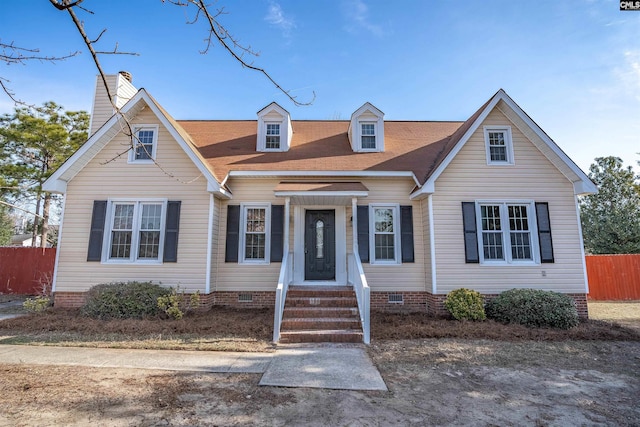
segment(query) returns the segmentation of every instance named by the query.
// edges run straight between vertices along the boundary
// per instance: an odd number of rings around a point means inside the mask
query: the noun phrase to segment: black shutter
[[[369,206],[357,206],[357,225],[358,241],[359,255],[362,262],[369,262]]]
[[[104,231],[106,215],[107,200],[101,201],[94,201],[92,215],[90,232],[88,250],[87,261],[101,261]]]
[[[541,261],[543,263],[553,263],[554,261],[553,249],[551,231],[549,213],[548,203],[542,203],[535,203],[538,232],[538,238],[540,247]]]
[[[284,205],[271,205],[271,231],[270,254],[270,262],[282,262],[283,257],[284,235]]]
[[[238,262],[239,235],[240,215],[240,205],[229,205],[227,208],[227,228],[226,241],[225,262]]]
[[[479,263],[479,256],[477,234],[475,203],[473,202],[462,202],[463,223],[464,231],[465,255],[465,263]]]
[[[163,258],[163,262],[177,262],[178,240],[180,216],[181,201],[167,201],[167,213],[165,227],[165,234]]]
[[[403,263],[411,263],[415,262],[414,255],[413,221],[412,212],[412,206],[400,206],[400,217],[401,239],[401,258]]]

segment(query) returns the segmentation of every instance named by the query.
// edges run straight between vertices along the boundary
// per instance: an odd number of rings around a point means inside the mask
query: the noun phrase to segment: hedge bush
[[[448,294],[444,302],[444,306],[455,319],[460,320],[482,320],[486,319],[483,298],[479,292],[463,288],[460,288],[453,291]]]
[[[158,305],[158,298],[170,294],[172,290],[147,282],[138,282],[134,281],[95,285],[89,290],[87,301],[81,310],[83,314],[89,317],[106,320],[106,319],[141,318],[158,315],[161,311]]]
[[[579,323],[577,310],[574,300],[569,296],[555,292],[530,289],[512,289],[502,293],[487,303],[485,308],[487,317],[503,323],[514,323],[532,327],[549,327],[567,329],[575,326]]]

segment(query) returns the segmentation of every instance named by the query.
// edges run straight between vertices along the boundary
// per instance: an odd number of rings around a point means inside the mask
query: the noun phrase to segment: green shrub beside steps
[[[455,319],[460,320],[472,320],[474,321],[486,319],[483,298],[479,292],[463,288],[460,288],[453,291],[448,294],[444,302],[444,306]]]
[[[569,296],[555,292],[530,289],[511,289],[500,294],[486,304],[486,311],[487,317],[503,323],[513,323],[520,324],[530,327],[548,327],[568,329],[579,324],[577,309],[574,300]]]
[[[122,282],[96,285],[89,290],[87,301],[81,310],[83,314],[89,317],[106,320],[108,319],[141,318],[159,315],[161,311],[158,305],[158,298],[170,294],[172,290],[149,282],[134,282]]]

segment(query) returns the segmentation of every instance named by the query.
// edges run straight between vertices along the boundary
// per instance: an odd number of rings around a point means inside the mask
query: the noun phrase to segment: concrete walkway
[[[290,387],[305,387],[356,390],[387,390],[380,374],[371,361],[362,346],[345,348],[341,346],[324,345],[301,347],[281,347],[274,353],[213,352],[203,351],[136,350],[69,347],[0,345],[0,363],[52,365],[148,369],[218,373],[263,373],[260,385]]]
[[[273,386],[323,388],[355,390],[388,390],[378,370],[373,364],[364,349],[360,346],[345,348],[341,346],[320,345],[318,346],[298,346],[292,347],[280,346],[276,352],[272,362],[262,378],[259,384]]]

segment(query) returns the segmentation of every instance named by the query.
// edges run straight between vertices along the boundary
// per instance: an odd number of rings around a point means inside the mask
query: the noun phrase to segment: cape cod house
[[[44,190],[65,194],[53,290],[56,306],[80,306],[89,287],[115,281],[144,280],[201,293],[204,305],[275,306],[274,340],[354,339],[369,341],[369,310],[401,309],[442,313],[446,293],[463,286],[490,296],[512,288],[524,287],[563,292],[575,298],[581,315],[586,316],[587,285],[577,195],[595,192],[597,187],[503,90],[499,90],[465,122],[385,121],[383,111],[366,102],[347,120],[292,120],[288,111],[274,102],[259,111],[255,120],[207,121],[174,120],[144,89],[135,90],[127,73],[107,76],[115,100],[134,132],[134,149],[124,132],[125,122],[114,113],[101,82],[97,82],[89,140],[46,181]]]

